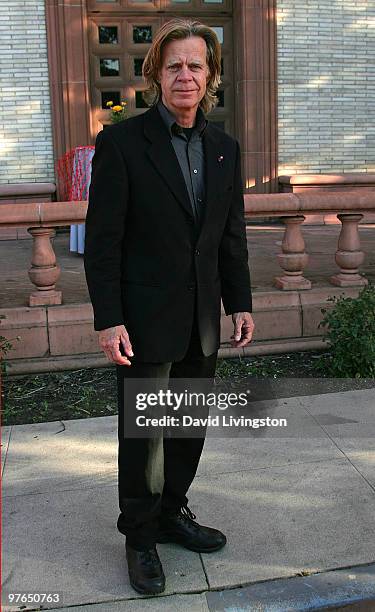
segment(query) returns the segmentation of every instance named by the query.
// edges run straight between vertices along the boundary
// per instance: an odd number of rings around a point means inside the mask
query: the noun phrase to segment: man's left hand
[[[253,332],[255,326],[250,312],[238,312],[232,314],[232,318],[234,325],[234,334],[230,337],[233,339],[232,346],[236,348],[245,346],[251,341]]]

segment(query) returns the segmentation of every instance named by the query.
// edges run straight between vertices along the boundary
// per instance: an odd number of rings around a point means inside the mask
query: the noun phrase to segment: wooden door
[[[116,105],[126,100],[129,115],[138,115],[148,108],[142,97],[142,92],[145,88],[142,77],[142,63],[157,30],[167,21],[175,16],[186,16],[197,19],[215,29],[222,47],[222,81],[218,93],[219,101],[218,106],[209,113],[208,119],[230,134],[234,135],[234,95],[232,11],[232,0],[88,0],[88,23],[92,124],[96,133],[109,123],[109,113],[107,103],[110,99]]]

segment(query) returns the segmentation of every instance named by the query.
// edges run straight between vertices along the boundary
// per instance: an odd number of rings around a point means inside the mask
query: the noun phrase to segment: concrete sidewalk
[[[218,553],[199,555],[172,544],[157,545],[167,578],[166,592],[159,597],[143,598],[131,588],[128,581],[123,538],[117,530],[117,416],[3,427],[3,611],[21,609],[20,605],[11,607],[5,603],[7,593],[60,593],[60,602],[44,604],[44,608],[64,609],[69,606],[79,606],[76,611],[194,611],[215,610],[277,612],[341,608],[345,603],[367,601],[344,610],[375,610],[375,389],[353,391],[287,398],[262,402],[262,411],[274,418],[286,417],[298,434],[284,438],[276,429],[250,431],[247,437],[219,439],[208,435],[197,475],[189,492],[189,505],[200,523],[215,526],[227,534],[228,544]],[[24,610],[39,609],[38,605],[21,604]]]

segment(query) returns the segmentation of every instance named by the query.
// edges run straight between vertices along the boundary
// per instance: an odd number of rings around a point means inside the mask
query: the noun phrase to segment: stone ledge
[[[7,376],[35,373],[52,372],[87,368],[114,367],[109,362],[104,353],[94,353],[90,354],[76,354],[60,356],[50,356],[39,358],[7,359]],[[253,342],[251,346],[239,349],[233,348],[227,343],[223,343],[220,348],[218,358],[230,358],[247,357],[255,355],[260,355],[279,354],[287,352],[298,352],[312,350],[321,350],[325,348],[325,344],[322,339],[312,338],[300,338],[296,339],[290,339],[283,341],[275,341]]]
[[[11,352],[14,356],[14,359],[37,358],[45,357],[49,351],[49,344],[47,322],[47,313],[44,307],[21,307],[15,308],[0,309],[0,314],[6,315],[6,319],[0,319],[0,334],[8,338],[12,343],[14,347]],[[15,340],[16,336],[20,336],[21,340]]]
[[[101,356],[99,348],[97,332],[93,329],[93,312],[91,303],[82,303],[42,307],[21,307],[0,309],[0,314],[6,315],[5,319],[0,320],[0,333],[11,340],[20,335],[21,341],[13,341],[13,347],[6,357],[14,372],[43,371],[58,369],[69,369],[76,367],[100,367],[107,364],[105,355]],[[248,347],[239,349],[232,348],[230,343],[233,330],[232,316],[225,316],[223,309],[221,319],[221,340],[220,357],[233,357],[258,354],[280,353],[290,351],[315,350],[325,347],[322,338],[324,331],[318,325],[322,317],[321,308],[332,308],[332,303],[327,301],[330,296],[343,294],[349,297],[356,297],[361,288],[353,288],[345,289],[327,286],[304,291],[281,292],[276,290],[266,291],[257,291],[253,293],[253,316],[255,324],[253,340]]]

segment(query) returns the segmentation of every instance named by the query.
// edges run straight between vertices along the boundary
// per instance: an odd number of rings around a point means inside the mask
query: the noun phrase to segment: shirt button
[[[198,202],[202,202],[202,198],[198,198],[200,197],[197,198]]]
[[[199,172],[197,171],[199,170],[195,169],[192,171],[196,174]]]
[[[196,249],[195,251],[195,255],[198,256],[200,255],[200,253],[199,249]]]
[[[194,285],[188,285],[188,290],[190,290],[190,291],[194,289]]]

